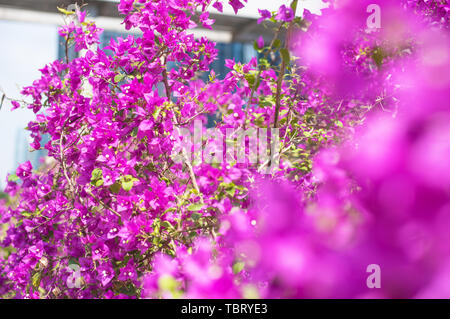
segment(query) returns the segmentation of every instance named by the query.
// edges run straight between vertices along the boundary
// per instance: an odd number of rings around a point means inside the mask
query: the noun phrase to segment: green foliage
[[[95,168],[92,172],[91,180],[91,184],[97,187],[99,187],[103,185],[104,183],[102,170],[99,168]]]
[[[187,208],[188,211],[192,211],[194,212],[202,210],[205,205],[202,203],[196,203],[189,205]]]

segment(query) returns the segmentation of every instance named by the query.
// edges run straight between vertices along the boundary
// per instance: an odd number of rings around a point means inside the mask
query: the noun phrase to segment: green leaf
[[[137,179],[131,175],[126,175],[121,178],[121,182],[122,188],[126,191],[130,191],[134,185],[134,182],[139,180]]]
[[[199,220],[202,216],[200,213],[195,213],[195,212],[191,214],[191,218],[195,221]]]
[[[264,58],[260,58],[262,59],[259,59],[259,63],[261,67],[260,68],[266,69],[270,67],[270,64],[268,60]]]
[[[114,184],[110,186],[110,191],[115,194],[118,194],[121,188],[121,184],[117,182],[114,183]]]
[[[232,269],[234,274],[238,274],[239,273],[244,269],[245,265],[245,263],[243,262],[237,262],[233,265]]]
[[[8,176],[8,182],[15,182],[19,180],[19,178],[16,174],[12,174]]]
[[[250,87],[253,87],[255,83],[256,78],[254,74],[245,74],[245,78],[249,84]]]
[[[71,257],[73,258],[70,258],[68,263],[69,267],[71,265],[75,265],[79,266],[79,262],[78,259]]]
[[[254,50],[258,52],[259,53],[260,53],[264,51],[264,45],[261,49],[258,45],[258,43],[259,42],[255,41],[254,40],[253,45]]]
[[[23,211],[22,213],[21,211],[21,215],[27,218],[29,218],[33,216],[33,214],[27,211]]]
[[[226,189],[226,193],[232,197],[236,196],[235,195],[236,189],[237,188],[234,187]]]
[[[189,234],[189,237],[192,238],[196,237],[198,235],[195,231],[191,231]]]
[[[114,78],[114,82],[117,83],[121,82],[125,77],[125,74],[117,74]]]
[[[280,51],[283,61],[287,64],[290,63],[290,54],[288,49],[284,48],[283,47]]]
[[[162,108],[161,107],[157,107],[157,109],[156,107],[153,113],[153,116],[156,121],[157,119],[160,114],[162,110]]]
[[[135,127],[131,133],[132,138],[133,137],[136,137],[138,132],[138,127]]]
[[[256,40],[255,42],[254,40],[253,45],[254,50],[258,52],[259,50],[260,52],[260,47],[259,49],[258,44]]]
[[[196,204],[192,204],[187,207],[187,210],[190,211],[198,211],[203,210],[201,209],[205,206],[204,205],[203,203],[194,203]]]
[[[241,73],[243,72],[243,67],[241,63],[236,63],[233,68],[236,72]]]
[[[294,2],[293,0],[290,6],[293,10],[295,13],[298,4],[298,0],[294,0]]]
[[[273,46],[271,46],[275,49],[277,49],[281,47],[281,43],[282,44],[280,39],[276,39],[273,43]]]
[[[96,180],[100,178],[102,178],[102,170],[99,168],[95,168],[92,172],[91,176],[91,180]]]
[[[59,11],[64,14],[67,15],[71,15],[75,13],[71,11],[69,11],[67,10],[59,7],[57,7],[58,11]]]
[[[91,180],[91,184],[96,186],[97,187],[98,187],[102,186],[104,182],[103,179],[102,170],[99,168],[97,168],[92,171]]]
[[[161,227],[162,226],[166,228],[173,228],[173,225],[168,221],[164,221],[161,223]]]
[[[284,109],[280,111],[279,115],[282,116],[286,115],[289,111],[289,109]]]
[[[382,48],[380,47],[378,47],[373,51],[372,58],[378,67],[381,67],[383,63],[384,57],[385,59],[385,54]]]
[[[178,210],[177,209],[177,207],[171,207],[167,209],[166,209],[163,214],[163,215],[170,212]]]
[[[40,286],[41,278],[41,274],[40,272],[36,272],[32,277],[32,283],[33,287],[38,288]]]
[[[122,188],[126,191],[130,191],[132,189],[134,181],[133,183],[133,180],[129,181],[122,181]]]

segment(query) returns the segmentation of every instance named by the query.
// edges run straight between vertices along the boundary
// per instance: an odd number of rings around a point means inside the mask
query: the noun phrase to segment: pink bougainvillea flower
[[[13,107],[10,109],[13,110],[18,109],[20,106],[20,104],[16,101],[11,101],[11,103]]]
[[[213,5],[213,7],[217,9],[219,12],[223,12],[223,6],[221,2],[220,1],[216,1]]]
[[[258,9],[259,15],[260,13],[260,17],[257,21],[258,24],[262,23],[264,20],[269,19],[273,16],[272,15],[270,11],[266,10],[264,10]]]
[[[224,4],[230,4],[236,14],[248,1],[236,0],[122,0],[117,3],[125,28],[132,34],[112,39],[107,47],[97,46],[101,30],[82,11],[70,16],[77,20],[58,29],[63,41],[79,52],[76,58],[69,56],[44,66],[35,82],[21,90],[23,99],[11,102],[14,109],[23,104],[36,114],[27,125],[32,148],[46,151],[47,157],[34,171],[30,161],[20,164],[14,174],[8,174],[5,190],[7,199],[0,199],[0,298],[416,298],[448,296],[450,241],[449,97],[450,77],[449,4],[444,1],[381,0],[381,30],[367,30],[369,0],[335,2],[323,11],[324,1],[298,1],[300,17],[294,22],[293,3],[285,3],[273,12],[260,7],[258,23],[273,17],[279,40],[253,35],[259,54],[243,60],[237,56],[218,62],[220,45],[191,33],[193,27],[213,28],[209,5],[221,12]],[[372,290],[369,272],[381,267],[382,287]],[[81,287],[68,288],[70,279]],[[205,160],[217,154],[218,161]]]
[[[244,3],[243,5],[242,0],[229,0],[229,4],[232,6],[235,13],[236,15],[240,9],[244,8]],[[246,2],[247,2],[247,0],[243,0]]]
[[[265,43],[264,42],[264,38],[261,36],[260,36],[257,41],[258,48],[261,49],[263,48]]]
[[[294,18],[294,13],[292,9],[293,8],[287,7],[284,5],[282,5],[279,9],[276,16],[276,19],[280,21],[288,22],[292,21],[295,17]]]

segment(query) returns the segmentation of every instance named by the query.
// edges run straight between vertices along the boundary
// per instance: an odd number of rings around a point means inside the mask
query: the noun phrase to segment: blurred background
[[[0,88],[9,98],[20,98],[21,87],[27,86],[40,77],[39,69],[48,63],[64,57],[63,40],[58,34],[57,28],[65,23],[64,18],[57,8],[69,8],[76,0],[0,0]],[[253,48],[253,43],[261,34],[268,42],[272,38],[271,29],[257,24],[258,7],[273,11],[277,10],[281,4],[288,4],[289,0],[248,0],[248,5],[235,16],[233,9],[224,2],[224,13],[219,13],[216,9],[211,9],[212,18],[216,20],[213,31],[201,28],[193,29],[192,33],[198,37],[205,36],[218,43],[219,56],[212,67],[219,77],[225,74],[224,59],[231,59],[247,63],[256,53]],[[29,152],[29,133],[24,129],[34,117],[33,111],[26,109],[19,109],[12,112],[10,102],[6,100],[0,112],[0,190],[5,186],[7,174],[15,171],[17,165],[30,159],[35,169],[45,155],[45,151]],[[89,19],[95,21],[97,25],[105,30],[101,38],[101,46],[108,45],[111,38],[126,35],[117,7],[119,0],[86,0],[76,2],[88,13]],[[314,7],[313,0],[302,0],[310,7]],[[75,52],[69,52],[73,59]]]

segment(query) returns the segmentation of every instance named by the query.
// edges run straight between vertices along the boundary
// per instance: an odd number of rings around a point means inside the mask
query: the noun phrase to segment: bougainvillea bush
[[[28,107],[37,114],[27,127],[34,141],[31,148],[48,150],[48,158],[41,168],[24,162],[8,178],[6,191],[10,197],[0,205],[1,225],[0,296],[11,298],[407,298],[450,297],[450,109],[450,75],[449,6],[446,1],[373,1],[380,7],[380,25],[374,28],[367,8],[372,1],[329,1],[319,16],[311,13],[301,0],[287,1],[275,13],[260,7],[258,23],[273,29],[274,38],[254,41],[258,56],[246,63],[227,59],[228,74],[216,75],[209,67],[218,55],[214,43],[205,38],[196,38],[188,31],[197,26],[214,28],[214,21],[208,15],[230,5],[238,15],[247,0],[121,0],[117,8],[124,17],[124,29],[137,32],[114,40],[105,48],[96,47],[101,30],[88,20],[84,11],[66,12],[70,22],[58,30],[66,45],[80,52],[79,57],[52,62],[41,70],[42,77],[23,89],[23,101],[12,100],[13,108]],[[267,132],[267,161],[253,161],[248,150],[243,151],[245,161],[234,161],[223,141],[210,139],[211,121],[216,134],[248,132]],[[367,270],[379,267],[380,282],[372,288]],[[198,146],[189,144],[189,133],[202,133]],[[247,134],[244,142],[249,146],[258,135]],[[217,161],[205,159],[213,153]],[[49,137],[46,144],[40,142],[43,136]]]

